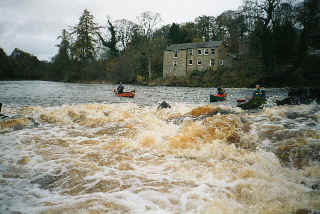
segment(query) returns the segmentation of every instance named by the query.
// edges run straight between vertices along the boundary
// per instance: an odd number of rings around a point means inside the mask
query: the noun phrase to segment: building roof
[[[207,42],[203,42],[191,43],[173,44],[167,47],[167,50],[170,51],[180,50],[187,49],[205,48],[209,48],[218,47],[224,42],[221,41],[211,41]]]

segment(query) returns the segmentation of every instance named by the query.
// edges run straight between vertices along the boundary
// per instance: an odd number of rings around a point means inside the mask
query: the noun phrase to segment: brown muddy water
[[[133,99],[115,97],[111,92],[115,85],[92,84],[76,84],[36,81],[0,82],[0,101],[4,104],[2,113],[11,117],[0,119],[0,214],[24,214],[35,213],[40,214],[79,213],[102,214],[106,213],[155,214],[276,214],[318,213],[320,209],[320,125],[320,108],[317,104],[294,106],[275,106],[272,101],[274,96],[285,97],[287,93],[282,89],[267,89],[267,94],[270,98],[266,106],[258,111],[249,112],[236,108],[236,99],[249,95],[254,89],[227,89],[229,96],[227,101],[208,104],[209,94],[213,92],[214,88],[152,87],[126,85],[127,90],[135,89],[138,95]],[[165,99],[173,107],[169,109],[157,109],[158,104]]]

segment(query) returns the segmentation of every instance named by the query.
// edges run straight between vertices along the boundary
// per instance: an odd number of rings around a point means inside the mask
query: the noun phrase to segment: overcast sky
[[[237,10],[243,0],[145,0],[0,0],[0,47],[4,49],[9,56],[14,48],[19,48],[36,56],[41,60],[49,60],[57,53],[57,49],[55,45],[59,43],[57,37],[61,32],[63,28],[68,29],[68,26],[77,24],[83,10],[87,8],[94,17],[96,22],[102,25],[106,25],[106,17],[109,16],[112,20],[125,19],[136,22],[136,17],[142,13],[148,11],[160,13],[163,20],[162,24],[181,23],[192,21],[197,17],[203,15],[216,16],[227,10]]]

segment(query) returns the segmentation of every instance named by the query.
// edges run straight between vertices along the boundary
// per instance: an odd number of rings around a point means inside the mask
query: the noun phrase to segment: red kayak
[[[224,94],[218,94],[210,95],[210,102],[224,101],[226,99],[227,95],[226,93]]]
[[[134,98],[135,94],[135,90],[128,92],[117,93],[116,90],[113,90],[113,92],[114,92],[116,96],[121,97],[123,97]]]
[[[227,94],[216,94],[213,96],[220,97],[225,97],[223,98],[227,97]]]

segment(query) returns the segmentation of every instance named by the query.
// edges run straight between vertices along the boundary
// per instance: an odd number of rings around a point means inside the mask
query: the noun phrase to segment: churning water
[[[250,95],[252,89],[226,89],[229,94],[227,101],[209,104],[209,94],[214,92],[214,88],[152,87],[126,85],[127,90],[135,89],[137,93],[134,99],[114,97],[112,90],[116,85],[98,84],[77,84],[36,81],[0,82],[0,102],[4,104],[2,113],[12,118],[0,121],[0,213],[6,214],[33,213],[41,214],[80,213],[100,214],[104,213],[161,214],[227,214],[266,213],[270,214],[311,213],[320,210],[320,153],[320,108],[317,104],[294,106],[274,106],[271,101],[262,109],[254,112],[244,111],[236,107],[236,99]],[[277,89],[266,89],[268,96],[286,97],[285,90]],[[172,106],[168,109],[157,109],[158,104],[164,100]]]

